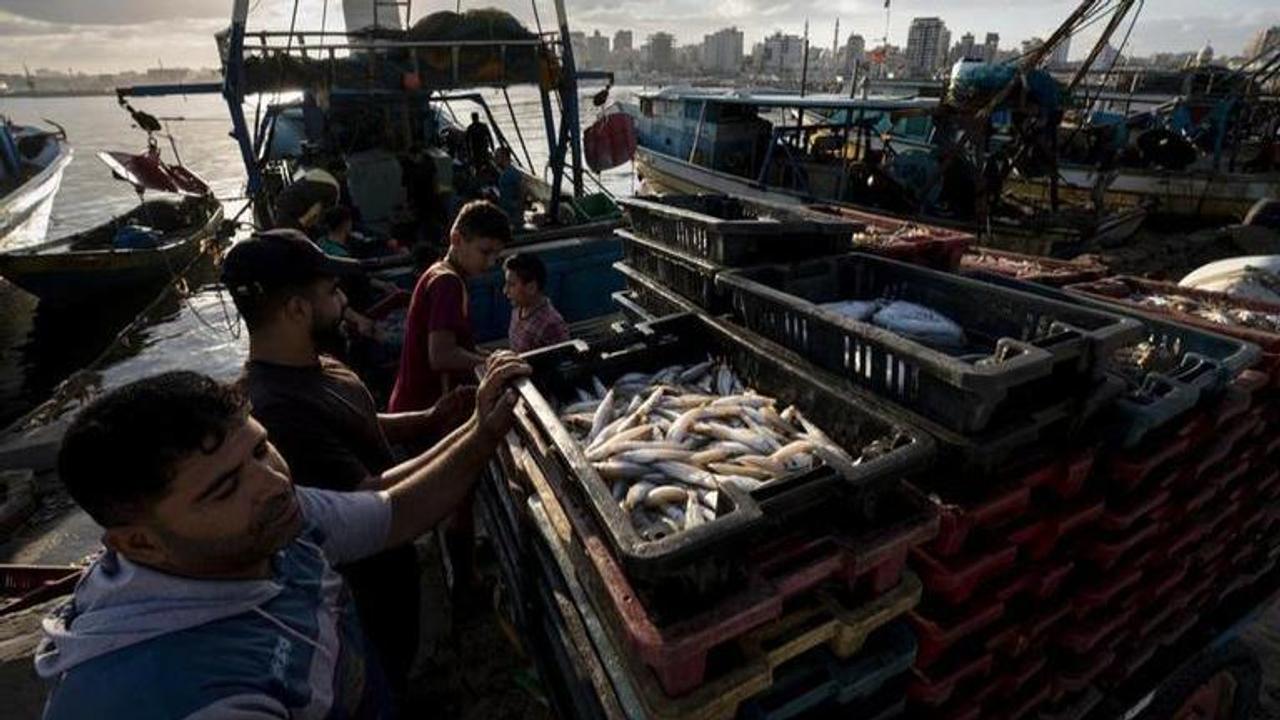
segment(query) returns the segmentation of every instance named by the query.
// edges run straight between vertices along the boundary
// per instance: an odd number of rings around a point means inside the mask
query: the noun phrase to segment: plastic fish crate
[[[1003,276],[1029,283],[1034,283],[1055,287],[1101,279],[1108,274],[1107,269],[1101,265],[1045,257],[982,247],[975,247],[968,250],[960,259],[960,269],[963,274],[970,275],[985,273]],[[1020,270],[1012,267],[1016,262],[1031,266]]]
[[[1031,488],[1019,483],[1010,483],[985,492],[974,493],[979,497],[958,497],[955,493],[945,496],[930,494],[930,500],[937,505],[940,519],[938,536],[928,547],[930,554],[939,558],[946,558],[956,555],[964,548],[971,533],[994,527],[1020,514],[1029,507],[1031,499]]]
[[[1221,293],[1182,287],[1175,284],[1125,276],[1118,276],[1104,280],[1067,286],[1068,291],[1093,297],[1111,305],[1123,306],[1134,312],[1148,316],[1169,318],[1179,323],[1192,326],[1208,332],[1240,339],[1258,346],[1262,353],[1260,369],[1271,377],[1273,386],[1280,384],[1280,333],[1216,323],[1192,314],[1165,308],[1151,307],[1130,299],[1134,294],[1141,293],[1184,296],[1198,301],[1209,302],[1236,309],[1280,314],[1280,305],[1238,298]]]
[[[852,233],[863,229],[863,223],[848,219],[801,212],[798,208],[745,201],[731,196],[706,194],[702,195],[668,195],[650,198],[620,198],[617,202],[622,205],[636,235],[687,254],[722,266],[737,267],[818,257],[848,250]]]
[[[986,597],[974,600],[959,608],[931,603],[927,606],[918,607],[909,613],[908,617],[916,631],[919,642],[916,663],[916,668],[928,668],[966,640],[975,636],[1001,619],[1006,611],[1006,605],[994,598]]]
[[[855,655],[846,659],[838,658],[825,647],[819,647],[779,666],[774,672],[773,683],[769,690],[743,704],[738,711],[738,720],[786,720],[805,716],[827,704],[846,705],[871,698],[894,679],[909,671],[915,656],[916,640],[908,625],[902,621],[895,621],[869,636],[863,648]]]
[[[1048,638],[1064,623],[1070,621],[1071,607],[1066,603],[1060,601],[1056,603],[1046,603],[1047,607],[1026,607],[1002,620],[986,640],[983,646],[987,651],[1004,658],[1017,659],[1044,646]]]
[[[1101,571],[1111,571],[1121,560],[1157,543],[1162,531],[1162,524],[1148,521],[1135,526],[1123,533],[1101,535],[1083,544],[1082,555]]]
[[[1139,341],[1168,355],[1164,370],[1141,373],[1119,361],[1117,352],[1111,363],[1114,372],[1125,379],[1129,388],[1116,404],[1110,420],[1112,427],[1107,434],[1117,439],[1121,447],[1133,447],[1204,401],[1216,398],[1229,384],[1257,362],[1262,355],[1256,345],[1218,332],[1210,331],[1154,314],[1141,312],[1129,305],[1114,305],[1092,295],[1055,289],[1038,284],[987,273],[975,273],[975,277],[1000,285],[1119,314],[1136,319],[1146,328]],[[1131,346],[1125,346],[1120,352],[1131,352]]]
[[[994,657],[990,654],[976,656],[951,658],[947,662],[931,665],[927,670],[918,666],[912,669],[913,678],[907,689],[907,696],[910,701],[929,707],[939,707],[951,699],[958,689],[967,686],[973,687],[992,672]]]
[[[1021,557],[1033,561],[1040,561],[1050,556],[1056,548],[1069,536],[1079,535],[1081,531],[1093,525],[1104,514],[1105,506],[1100,498],[1078,498],[1059,510],[1045,510],[1042,518],[1029,520],[1008,534],[1008,539],[1018,550]]]
[[[628,321],[634,323],[649,322],[664,316],[663,313],[651,311],[641,303],[639,293],[629,290],[612,293],[611,298],[614,304]]]
[[[627,288],[636,305],[648,316],[647,320],[652,320],[674,314],[698,311],[698,306],[691,301],[682,297],[622,261],[613,264],[614,269],[624,277]]]
[[[1088,655],[1100,647],[1106,647],[1114,642],[1116,631],[1126,626],[1133,618],[1136,611],[1128,610],[1082,623],[1070,625],[1058,633],[1057,644],[1066,651],[1078,655]]]
[[[929,464],[935,448],[927,435],[861,405],[800,366],[765,352],[702,315],[684,314],[634,326],[632,331],[591,346],[574,341],[524,355],[534,371],[530,381],[518,385],[532,423],[518,425],[525,443],[545,448],[574,481],[571,486],[582,495],[629,576],[639,583],[682,586],[695,595],[704,595],[725,582],[733,559],[741,556],[753,537],[778,537],[789,524],[804,524],[806,512],[829,505],[844,495],[854,505],[845,521],[857,525],[857,504],[872,510],[877,498]],[[747,386],[798,408],[836,442],[858,454],[870,441],[899,432],[907,444],[857,466],[855,475],[847,478],[828,466],[780,478],[749,494],[727,485],[720,493],[723,513],[713,521],[660,539],[644,539],[635,529],[585,455],[585,451],[560,422],[548,399],[563,400],[597,376],[607,383],[630,371],[653,371],[675,364],[693,364],[710,355],[725,359]]]
[[[842,375],[959,433],[977,433],[1000,419],[1047,407],[1079,391],[1102,373],[1101,361],[1120,347],[1137,339],[1142,326],[1132,319],[991,284],[858,253],[783,266],[777,265],[722,272],[715,283],[728,294],[734,317],[750,329],[791,348],[823,368]],[[889,298],[925,305],[947,316],[965,331],[970,351],[943,352],[898,334],[820,307],[824,302]],[[989,358],[980,362],[964,359],[965,355]]]
[[[994,592],[995,597],[1006,603],[1012,603],[1021,599],[1027,599],[1038,602],[1048,600],[1056,596],[1076,569],[1074,560],[1055,559],[1038,564],[1020,564],[1012,577],[1006,579],[1003,585],[999,586]]]
[[[915,549],[912,554],[912,565],[920,576],[928,594],[945,602],[954,605],[963,603],[987,583],[1013,567],[1017,561],[1018,551],[1015,546],[1004,545],[973,552],[962,556],[942,559],[935,558],[923,549]]]
[[[895,218],[876,213],[829,205],[807,205],[806,210],[822,216],[840,218],[864,224],[863,234],[875,236],[861,240],[855,236],[852,244],[855,250],[912,264],[944,271],[954,271],[960,266],[961,258],[975,239],[972,234],[964,231]]]
[[[705,606],[684,606],[660,612],[652,608],[652,601],[633,586],[609,550],[597,526],[577,502],[563,493],[567,480],[553,469],[544,475],[537,464],[525,464],[528,482],[535,487],[538,499],[560,512],[574,539],[566,545],[581,584],[627,661],[634,660],[636,680],[650,705],[660,717],[721,717],[725,702],[731,701],[728,714],[742,701],[769,686],[772,668],[823,643],[838,657],[850,657],[860,649],[869,634],[910,610],[919,600],[922,585],[913,574],[903,571],[894,587],[869,598],[865,589],[857,593],[821,583],[832,578],[826,556],[780,569],[768,578],[753,572],[744,587]],[[858,549],[869,558],[880,557],[902,537],[882,529],[868,532]],[[872,573],[881,566],[873,563],[866,571]]]
[[[727,308],[727,301],[723,293],[717,289],[714,279],[725,268],[710,262],[672,249],[619,229],[616,233],[622,242],[623,262],[629,267],[706,311],[717,312]]]

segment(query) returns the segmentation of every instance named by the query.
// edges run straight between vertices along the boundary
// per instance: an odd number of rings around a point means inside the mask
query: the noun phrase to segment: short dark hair
[[[516,253],[507,258],[504,264],[504,269],[512,272],[524,283],[535,282],[540,291],[545,289],[547,277],[547,271],[544,263],[538,256],[530,253]]]
[[[479,113],[477,112],[472,112],[471,114],[471,118],[473,122],[478,122],[479,120]]]
[[[324,215],[323,222],[325,229],[329,231],[333,231],[346,224],[353,222],[354,218],[352,211],[348,207],[341,205],[337,205],[327,210]]]
[[[475,200],[464,205],[458,214],[453,227],[467,240],[482,238],[495,239],[505,244],[511,242],[512,234],[510,222],[506,214],[493,202],[485,200]]]
[[[259,293],[244,295],[233,294],[231,299],[250,333],[256,332],[267,324],[276,311],[294,297],[306,297],[318,278],[307,283],[282,286]]]
[[[100,526],[111,527],[130,522],[138,513],[167,493],[177,463],[194,452],[213,454],[248,411],[248,399],[239,388],[190,371],[174,371],[139,380],[107,393],[80,412],[63,438],[58,458],[58,475],[71,496]]]

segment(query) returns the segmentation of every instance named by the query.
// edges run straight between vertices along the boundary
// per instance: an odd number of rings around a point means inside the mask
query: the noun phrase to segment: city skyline
[[[218,64],[212,35],[228,23],[230,0],[132,0],[127,3],[85,3],[78,0],[0,0],[0,33],[7,46],[0,72],[20,72],[23,65],[99,72],[136,70],[163,65],[209,66]],[[611,39],[619,31],[632,31],[636,48],[654,32],[670,32],[675,46],[701,45],[703,37],[733,26],[744,34],[748,48],[772,34],[801,35],[807,18],[813,46],[828,47],[837,21],[843,35],[860,34],[871,48],[883,41],[885,20],[882,0],[793,1],[727,0],[712,7],[687,0],[626,0],[606,3],[601,0],[567,0],[571,28],[590,36],[596,31]],[[1230,13],[1204,15],[1205,5],[1183,0],[1148,5],[1138,23],[1126,52],[1137,55],[1195,50],[1210,42],[1221,56],[1239,55],[1261,27],[1280,24],[1280,8],[1268,0],[1233,0]],[[975,0],[962,6],[937,0],[893,0],[889,44],[905,47],[912,18],[936,16],[944,21],[954,37],[998,32],[1006,47],[1016,47],[1022,40],[1046,36],[1075,6],[1075,0],[1047,0],[1031,3],[1002,0]],[[262,0],[253,4],[251,27],[288,27],[292,2]],[[299,7],[297,27],[317,29],[326,0],[303,1]],[[529,4],[502,0],[482,4],[507,10],[532,27],[534,23]],[[328,0],[327,28],[342,27],[336,0]],[[1072,59],[1085,52],[1091,43],[1087,34],[1072,42]],[[415,3],[414,19],[439,8]],[[549,23],[548,8],[543,8],[542,20]]]

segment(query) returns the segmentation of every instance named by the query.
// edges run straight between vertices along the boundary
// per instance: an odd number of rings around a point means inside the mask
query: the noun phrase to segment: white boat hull
[[[71,160],[72,149],[64,145],[59,155],[42,170],[21,186],[0,200],[0,252],[32,246],[43,242],[47,234],[53,203],[61,182],[64,170]]]

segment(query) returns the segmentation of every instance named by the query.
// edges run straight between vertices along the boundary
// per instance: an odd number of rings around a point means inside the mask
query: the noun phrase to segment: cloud
[[[34,20],[56,23],[106,25],[129,25],[163,20],[182,19],[227,18],[230,13],[230,0],[0,0],[0,9],[16,15]]]

